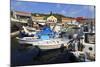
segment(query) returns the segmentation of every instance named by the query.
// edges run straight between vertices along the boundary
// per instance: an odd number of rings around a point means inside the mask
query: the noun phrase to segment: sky
[[[67,17],[67,16],[70,17],[81,17],[90,18],[94,18],[95,16],[95,10],[94,6],[90,5],[81,5],[67,4],[53,3],[49,3],[39,2],[35,2],[21,1],[11,0],[11,10],[20,11],[24,12],[39,13],[47,14],[51,12],[52,11],[54,13],[62,14],[63,15]]]

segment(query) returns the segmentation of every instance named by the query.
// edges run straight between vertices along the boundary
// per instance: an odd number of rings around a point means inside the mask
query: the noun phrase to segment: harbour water
[[[14,38],[12,38],[11,45],[11,66],[18,66],[33,65],[48,64],[60,63],[64,63],[77,62],[79,61],[73,54],[68,51],[69,50],[64,49],[63,53],[61,50],[62,49],[57,49],[51,50],[43,51],[37,48],[33,47],[27,48],[23,48],[19,46],[21,44],[18,44],[17,40]]]

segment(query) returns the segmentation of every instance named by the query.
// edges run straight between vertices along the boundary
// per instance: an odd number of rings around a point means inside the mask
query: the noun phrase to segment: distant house
[[[13,13],[12,18],[11,16],[12,21],[22,22],[23,23],[27,23],[27,20],[31,17],[31,13],[18,11],[13,11]]]
[[[14,13],[17,19],[18,17],[23,18],[23,17],[26,18],[24,17],[28,18],[31,17],[31,13],[27,12],[15,11]]]
[[[82,19],[77,22],[80,22],[80,24],[88,24],[93,23],[91,24],[95,25],[95,19],[93,18],[84,18],[86,19]]]
[[[32,16],[32,20],[38,22],[45,22],[47,20],[44,20],[44,16]]]
[[[47,18],[47,23],[57,23],[57,18],[54,16],[52,15]]]
[[[79,22],[81,24],[93,23],[94,26],[95,24],[95,19],[93,18],[85,18],[79,17],[75,19],[78,21],[76,22]]]
[[[34,22],[43,23],[48,23],[53,24],[57,22],[57,18],[55,16],[47,14],[42,15],[40,14],[35,14],[37,15],[33,15],[32,18]]]
[[[62,17],[62,23],[64,23],[76,21],[76,19],[75,18],[67,17]]]
[[[82,21],[85,23],[93,23],[91,24],[95,25],[95,19],[89,18],[85,19]]]
[[[75,18],[69,17],[62,17],[62,25],[63,23],[65,27],[72,26],[73,27],[74,26],[78,26],[79,25],[79,21],[78,23]]]
[[[42,25],[40,26],[45,25],[46,20],[43,18],[46,16],[42,16],[38,14],[32,14],[33,27],[38,28],[39,30],[39,25],[38,24]]]

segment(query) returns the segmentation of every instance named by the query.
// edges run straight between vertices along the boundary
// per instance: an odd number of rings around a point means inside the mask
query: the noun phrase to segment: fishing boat
[[[67,47],[67,43],[69,40],[61,38],[59,38],[59,34],[55,32],[48,26],[44,26],[42,30],[37,32],[32,32],[30,37],[30,35],[24,36],[20,38],[17,38],[19,43],[24,45],[25,44],[30,44],[28,45],[32,44],[30,45],[35,46],[41,49],[54,49],[61,48],[63,45],[63,47]],[[24,27],[23,28],[25,32],[23,33],[27,33],[30,34],[30,32],[26,32],[29,30]],[[21,34],[21,36],[22,36],[22,35]]]
[[[94,61],[95,59],[95,27],[92,25],[88,26],[90,25],[83,25],[83,27],[81,27],[83,31],[83,35],[81,40],[80,41],[83,45],[84,46],[83,51],[85,54],[86,55],[86,59],[88,59],[90,61]]]
[[[87,59],[92,60],[94,61],[95,59],[95,33],[93,33],[85,32],[84,35],[82,43],[83,43],[84,46],[83,53],[84,51],[87,56]]]

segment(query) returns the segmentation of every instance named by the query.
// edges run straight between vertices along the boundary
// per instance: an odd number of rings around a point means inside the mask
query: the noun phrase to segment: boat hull
[[[67,44],[68,40],[57,39],[43,40],[38,40],[40,39],[36,40],[28,40],[30,41],[26,40],[23,40],[19,39],[19,43],[25,45],[25,44],[29,45],[27,44],[34,46],[36,46],[41,49],[57,49],[63,47],[67,47],[68,45]]]
[[[37,45],[37,47],[43,50],[46,50],[57,49],[61,48],[61,45],[46,45],[48,46],[42,45]],[[64,47],[66,47],[65,45]]]

